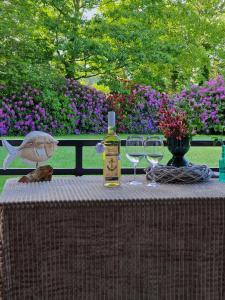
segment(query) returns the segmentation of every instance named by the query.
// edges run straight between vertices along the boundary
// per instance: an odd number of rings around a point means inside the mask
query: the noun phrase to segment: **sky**
[[[84,18],[88,20],[90,20],[94,14],[95,15],[97,13],[97,9],[99,8],[95,7],[97,8],[90,9],[85,11],[84,14]]]

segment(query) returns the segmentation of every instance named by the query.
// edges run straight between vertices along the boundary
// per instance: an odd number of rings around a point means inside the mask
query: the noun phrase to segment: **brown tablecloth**
[[[98,300],[105,299],[137,300],[142,299],[183,299],[202,299],[206,300],[225,299],[225,185],[215,180],[203,184],[187,185],[162,185],[155,189],[144,186],[127,186],[128,177],[123,177],[124,185],[115,189],[107,189],[102,186],[102,176],[87,176],[56,179],[52,182],[26,185],[17,183],[13,180],[8,181],[0,199],[0,287],[2,299],[94,299]]]

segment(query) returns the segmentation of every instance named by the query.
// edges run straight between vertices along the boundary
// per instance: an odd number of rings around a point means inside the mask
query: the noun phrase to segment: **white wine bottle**
[[[120,145],[121,143],[119,138],[116,134],[115,125],[115,112],[111,111],[109,112],[108,113],[108,133],[104,139],[103,143],[105,148],[103,155],[103,161],[104,165],[103,170],[104,182],[104,186],[109,187],[115,187],[120,185],[121,170],[120,151]]]

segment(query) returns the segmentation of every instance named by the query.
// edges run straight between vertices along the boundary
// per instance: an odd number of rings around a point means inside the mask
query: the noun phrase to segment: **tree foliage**
[[[115,16],[117,26],[124,26],[132,36],[132,43],[127,46],[132,51],[130,59],[131,63],[126,69],[126,73],[135,81],[139,83],[151,84],[155,87],[162,89],[176,90],[187,84],[191,81],[198,83],[202,82],[210,77],[224,72],[225,20],[225,2],[220,0],[212,0],[208,1],[200,0],[188,0],[184,1],[174,0],[158,0],[154,1],[142,0],[132,0],[128,1],[118,1],[116,5],[108,6],[104,9],[109,21],[109,16]],[[115,35],[115,40],[119,39]]]
[[[96,77],[114,89],[118,88],[116,79],[120,77],[127,78],[140,83],[149,84],[158,89],[177,90],[191,81],[199,83],[211,76],[223,72],[225,59],[224,47],[225,43],[224,31],[225,27],[225,4],[223,0],[124,0],[1,0],[0,5],[0,80],[2,84],[13,85],[25,82],[44,87],[57,86],[62,82],[64,77],[79,79],[84,79]],[[89,18],[87,14],[93,11],[98,12]]]

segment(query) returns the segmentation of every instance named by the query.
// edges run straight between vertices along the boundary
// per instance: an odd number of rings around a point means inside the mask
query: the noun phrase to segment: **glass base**
[[[116,182],[106,182],[105,181],[104,186],[109,188],[118,187],[120,186],[120,182],[118,181],[114,181]]]
[[[152,187],[158,187],[160,184],[156,182],[151,182],[149,183],[145,186]]]
[[[127,183],[130,185],[141,185],[142,183],[142,182],[134,180],[131,181]]]

